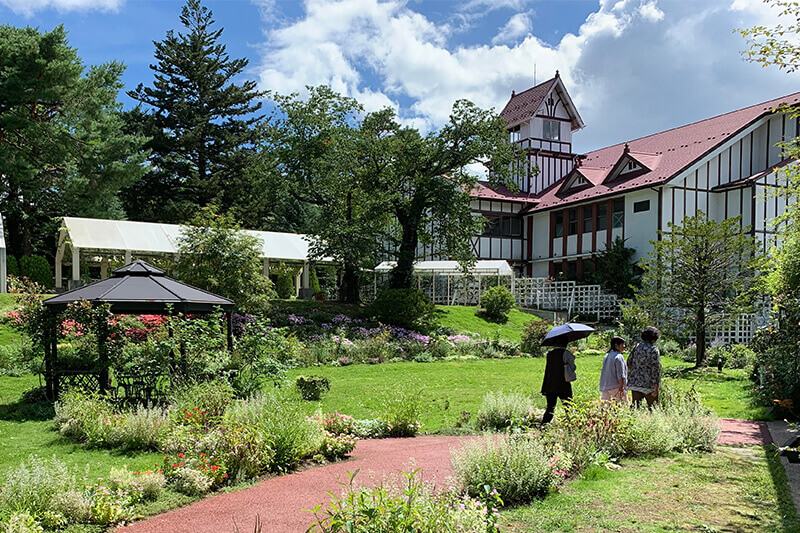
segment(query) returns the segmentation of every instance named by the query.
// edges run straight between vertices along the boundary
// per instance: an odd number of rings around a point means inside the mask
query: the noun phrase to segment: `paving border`
[[[800,463],[790,463],[786,457],[780,455],[780,460],[786,472],[787,480],[792,498],[800,515]],[[773,440],[776,446],[786,446],[799,434],[789,429],[787,421],[771,421],[766,423]]]

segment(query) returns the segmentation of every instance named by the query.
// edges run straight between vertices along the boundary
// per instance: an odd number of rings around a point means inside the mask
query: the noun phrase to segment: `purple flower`
[[[288,317],[290,324],[295,325],[301,325],[306,324],[309,322],[308,321],[305,317],[296,315],[291,313]]]
[[[352,322],[352,319],[348,316],[343,314],[339,314],[334,317],[333,316],[332,322],[337,325],[348,324]]]

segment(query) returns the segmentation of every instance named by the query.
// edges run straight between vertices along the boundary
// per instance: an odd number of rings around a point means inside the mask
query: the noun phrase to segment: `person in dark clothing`
[[[558,399],[561,398],[562,404],[572,399],[572,389],[571,384],[565,377],[566,368],[574,376],[576,367],[574,354],[567,348],[566,338],[554,347],[546,356],[546,364],[541,393],[546,397],[547,405],[542,421],[543,426],[552,420]]]

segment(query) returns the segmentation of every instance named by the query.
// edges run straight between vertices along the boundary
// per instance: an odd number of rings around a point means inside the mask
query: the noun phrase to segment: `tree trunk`
[[[412,288],[413,282],[413,267],[416,255],[419,237],[418,229],[412,224],[401,224],[403,234],[399,251],[397,264],[396,268],[392,271],[390,279],[390,288],[395,289],[405,289]]]
[[[706,316],[704,307],[700,307],[696,314],[696,361],[695,368],[700,368],[706,366]]]
[[[356,304],[360,302],[359,278],[357,265],[351,261],[345,260],[343,267],[342,281],[340,289],[340,299],[346,303]]]

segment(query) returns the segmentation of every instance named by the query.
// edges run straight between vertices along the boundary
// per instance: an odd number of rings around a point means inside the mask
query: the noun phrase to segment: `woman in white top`
[[[626,405],[628,404],[627,392],[626,388],[628,375],[627,365],[622,354],[626,348],[626,342],[622,337],[616,336],[611,339],[611,347],[604,359],[600,379],[600,384],[599,388],[602,400],[607,401],[616,401]]]

